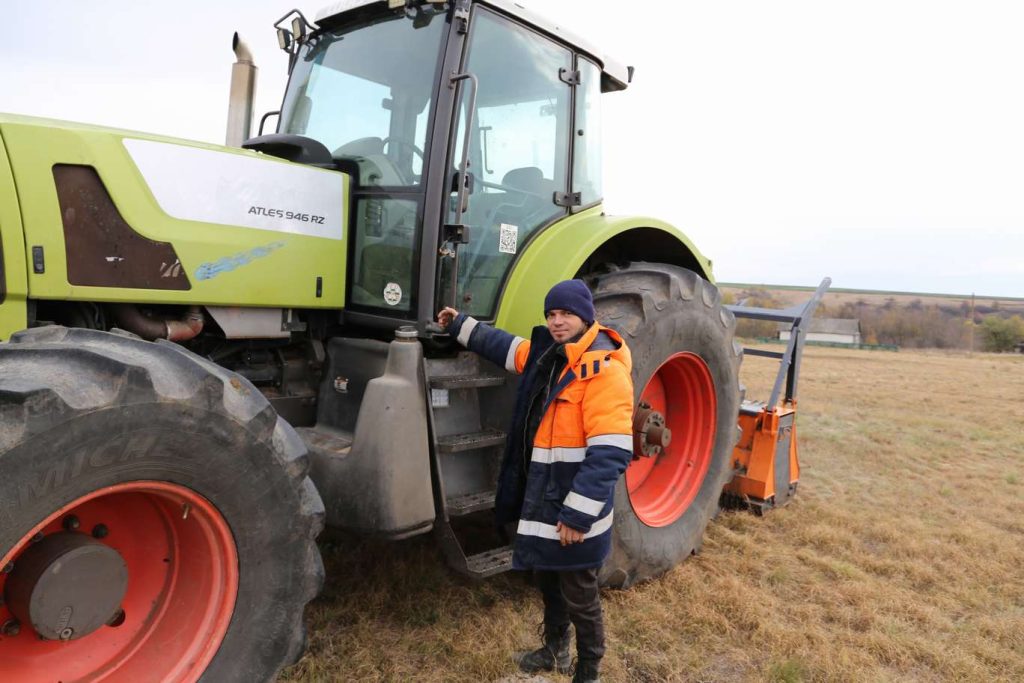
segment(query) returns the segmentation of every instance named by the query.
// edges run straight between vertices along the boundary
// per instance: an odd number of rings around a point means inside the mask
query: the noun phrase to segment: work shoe
[[[517,653],[515,660],[520,670],[526,673],[533,674],[543,671],[548,672],[555,670],[559,673],[566,674],[571,671],[571,658],[569,650],[570,640],[569,626],[567,626],[559,633],[550,633],[545,630],[543,646],[535,650]]]
[[[575,665],[575,669],[573,673],[572,683],[600,683],[599,670],[600,661],[582,660],[578,660]]]

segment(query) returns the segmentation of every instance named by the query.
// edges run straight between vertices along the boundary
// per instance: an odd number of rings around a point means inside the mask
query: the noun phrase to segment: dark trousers
[[[563,571],[535,571],[535,580],[543,596],[545,637],[554,637],[565,632],[571,622],[575,626],[578,658],[582,661],[599,661],[605,653],[605,643],[602,610],[598,585],[598,568]]]

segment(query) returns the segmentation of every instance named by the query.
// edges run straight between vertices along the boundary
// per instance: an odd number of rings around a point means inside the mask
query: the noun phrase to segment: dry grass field
[[[702,552],[657,581],[605,596],[609,651],[604,668],[606,681],[1022,681],[1024,670],[1024,355],[960,355],[924,352],[877,352],[808,348],[803,367],[799,423],[803,472],[799,492],[791,505],[762,518],[741,512],[726,512],[710,525]],[[309,611],[310,647],[305,657],[282,678],[291,681],[494,681],[514,674],[510,652],[535,643],[540,601],[521,576],[505,575],[483,582],[464,581],[447,570],[429,538],[391,544],[333,536],[323,540],[328,586]],[[749,397],[766,396],[772,364],[751,356],[743,369]]]

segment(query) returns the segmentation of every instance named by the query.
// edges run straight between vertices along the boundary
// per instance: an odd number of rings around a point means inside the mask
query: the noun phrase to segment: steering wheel
[[[420,157],[421,162],[424,160],[424,152],[414,144],[404,139],[392,136],[382,139],[382,147],[386,146],[392,142],[411,150]]]
[[[382,149],[391,143],[395,143],[399,146],[411,150],[415,155],[419,156],[422,168],[423,164],[424,154],[422,150],[414,144],[401,138],[390,136],[384,138],[381,143]],[[395,170],[400,176],[404,176],[399,170],[397,164],[391,162]],[[418,176],[413,173],[411,178],[418,181]],[[408,179],[403,178],[404,184],[409,184]],[[411,171],[411,163],[410,165],[410,173]]]

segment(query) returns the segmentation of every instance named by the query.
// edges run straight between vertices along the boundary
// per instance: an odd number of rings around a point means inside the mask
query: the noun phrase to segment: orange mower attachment
[[[733,452],[735,476],[724,488],[722,504],[728,507],[746,507],[758,514],[786,504],[796,491],[800,473],[796,427],[797,385],[806,328],[823,295],[832,282],[825,277],[809,301],[802,305],[786,309],[728,306],[736,317],[791,323],[790,337],[784,353],[751,348],[744,348],[744,355],[772,358],[780,360],[780,367],[768,402],[743,401],[740,408],[739,423],[741,434]]]

